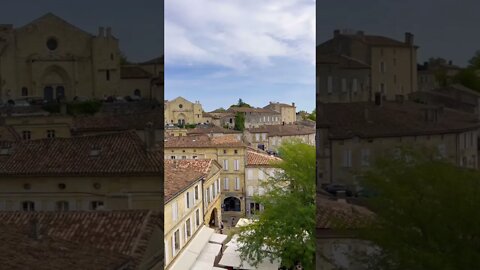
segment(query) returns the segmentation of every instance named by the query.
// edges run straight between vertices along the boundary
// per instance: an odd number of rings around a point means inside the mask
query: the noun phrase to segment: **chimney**
[[[405,35],[405,43],[409,45],[412,45],[413,47],[414,39],[414,35],[412,33],[408,32],[406,32]]]
[[[380,92],[376,92],[375,95],[375,105],[377,106],[381,106],[382,104],[382,94]]]
[[[447,64],[451,66],[453,64],[452,60],[450,60],[447,62],[449,63]]]
[[[295,103],[293,102],[292,101],[292,106],[295,107]]]
[[[111,27],[107,27],[106,30],[106,37],[109,38],[111,37]]]
[[[145,141],[146,149],[149,150],[153,150],[153,149],[155,146],[156,141],[155,134],[155,130],[152,122],[148,122],[146,125],[145,130]]]
[[[98,33],[98,37],[104,37],[104,27],[99,27],[98,30],[99,28]]]
[[[40,230],[40,224],[38,218],[34,217],[30,222],[30,237],[34,239],[35,240],[39,240],[42,238]]]
[[[337,30],[334,30],[333,34],[334,32],[334,38],[337,38],[340,34],[340,30],[336,29]]]

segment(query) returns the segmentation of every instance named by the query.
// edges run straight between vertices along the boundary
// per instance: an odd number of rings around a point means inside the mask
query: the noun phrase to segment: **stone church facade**
[[[155,75],[144,69],[139,65],[125,67],[121,66],[119,44],[119,40],[113,36],[111,28],[99,27],[98,35],[92,35],[70,24],[51,12],[21,27],[15,28],[10,24],[0,24],[0,97],[3,102],[11,99],[38,98],[51,101],[64,97],[68,102],[76,97],[101,98],[108,96],[129,96],[138,95],[146,98],[153,97],[152,89]]]

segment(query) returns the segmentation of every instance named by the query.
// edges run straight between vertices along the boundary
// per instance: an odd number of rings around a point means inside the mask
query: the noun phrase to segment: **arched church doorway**
[[[49,102],[66,98],[67,93],[66,89],[68,89],[70,82],[69,76],[67,72],[62,67],[55,65],[46,68],[42,77],[43,93],[43,98]]]

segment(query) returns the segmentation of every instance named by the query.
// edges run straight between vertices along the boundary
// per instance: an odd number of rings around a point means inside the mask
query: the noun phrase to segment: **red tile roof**
[[[321,195],[317,195],[316,202],[317,207],[316,224],[317,229],[353,229],[360,228],[370,222],[374,215],[371,211],[366,208],[347,203],[329,199]]]
[[[249,150],[247,150],[247,162],[246,166],[251,167],[257,167],[274,166],[271,164],[277,162],[281,161],[281,159],[277,157],[271,156],[267,154],[261,153],[255,151]]]
[[[36,218],[41,226],[40,232],[51,238],[66,241],[77,244],[81,246],[88,246],[108,252],[118,253],[129,257],[133,259],[134,266],[139,264],[145,257],[151,255],[145,252],[155,229],[163,230],[163,214],[155,211],[143,210],[123,210],[119,211],[80,211],[58,212],[28,212],[6,211],[0,212],[0,223],[6,225],[12,225],[23,230],[28,230],[32,219]],[[90,269],[84,265],[84,268]]]
[[[474,115],[447,109],[442,109],[412,102],[404,102],[403,104],[395,102],[383,102],[380,107],[370,102],[357,102],[355,103],[326,103],[320,104],[322,113],[322,117],[316,120],[329,126],[329,136],[333,139],[346,139],[355,137],[364,138],[408,136],[429,135],[455,133],[476,129],[480,127],[480,123]],[[433,110],[439,109],[437,122],[425,120],[425,116],[426,110]]]
[[[212,163],[212,159],[199,159],[197,160],[165,160],[165,180],[164,185],[165,203],[166,203],[181,193],[191,185],[201,179],[207,175],[211,167]]]
[[[164,147],[167,148],[215,148],[220,147],[225,148],[238,147],[245,147],[245,144],[238,140],[235,135],[227,135],[215,137],[210,137],[207,135],[195,135],[193,136],[181,136],[165,138]]]
[[[131,257],[118,253],[100,249],[90,246],[53,238],[45,235],[38,239],[34,239],[27,230],[19,230],[16,226],[0,225],[0,264],[3,269],[20,269],[53,270],[62,270],[66,269],[73,270],[82,270],[86,268],[94,270],[116,270],[121,266],[125,266],[131,263]]]
[[[256,128],[252,128],[246,129],[251,133],[268,133],[269,138],[270,137],[277,136],[287,136],[304,135],[315,134],[315,128],[309,126],[301,125],[289,124],[285,124],[287,125],[266,125]]]
[[[203,134],[215,133],[232,134],[241,134],[241,132],[236,130],[230,129],[226,129],[218,126],[212,125],[208,125],[210,126],[202,127],[195,127],[197,128],[187,130],[188,135]]]
[[[132,175],[139,176],[161,176],[163,172],[161,164],[162,153],[147,150],[142,140],[133,132],[115,133],[80,137],[47,139],[34,140],[11,143],[10,154],[0,156],[0,176],[127,176]],[[93,153],[95,149],[99,149],[98,154]]]

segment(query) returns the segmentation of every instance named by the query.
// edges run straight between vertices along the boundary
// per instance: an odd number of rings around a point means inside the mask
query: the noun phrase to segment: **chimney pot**
[[[106,37],[109,38],[111,37],[111,27],[107,27],[106,30]]]
[[[405,43],[409,45],[413,45],[414,41],[414,35],[412,33],[408,32],[406,32],[405,35]]]

